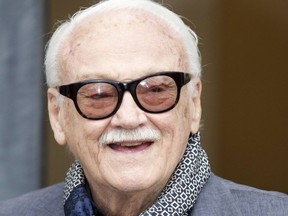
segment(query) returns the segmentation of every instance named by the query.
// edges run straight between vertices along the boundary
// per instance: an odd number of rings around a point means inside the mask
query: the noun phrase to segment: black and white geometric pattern
[[[201,190],[207,181],[211,173],[208,158],[205,152],[200,145],[200,132],[190,136],[184,155],[182,159],[176,168],[171,178],[158,198],[153,205],[139,215],[140,216],[171,216],[169,215],[178,216],[187,216],[194,205]],[[69,201],[68,199],[74,189],[80,186],[85,186],[85,176],[79,161],[75,161],[69,169],[65,179],[64,198],[64,203]]]
[[[71,166],[68,171],[66,175],[65,181],[64,194],[64,204],[68,198],[69,198],[70,194],[73,190],[73,189],[82,184],[85,184],[85,177],[84,172],[79,161],[76,160]]]

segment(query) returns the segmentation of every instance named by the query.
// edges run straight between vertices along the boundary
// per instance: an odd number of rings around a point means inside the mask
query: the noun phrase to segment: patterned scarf
[[[183,158],[177,166],[171,178],[154,204],[139,215],[140,216],[174,215],[177,216],[187,216],[194,205],[201,190],[207,181],[211,173],[208,158],[205,152],[200,145],[200,132],[190,136],[188,142]],[[69,169],[65,180],[64,197],[64,206],[65,216],[98,216],[102,215],[95,207],[91,198],[89,189],[85,177],[84,173],[79,161],[75,161]]]

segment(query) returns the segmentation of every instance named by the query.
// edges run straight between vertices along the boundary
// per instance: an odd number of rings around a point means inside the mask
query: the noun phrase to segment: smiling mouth
[[[133,153],[142,151],[146,149],[151,146],[154,142],[152,141],[146,141],[140,142],[142,141],[137,142],[133,141],[134,142],[124,142],[114,143],[108,144],[108,147],[115,151],[122,152]]]

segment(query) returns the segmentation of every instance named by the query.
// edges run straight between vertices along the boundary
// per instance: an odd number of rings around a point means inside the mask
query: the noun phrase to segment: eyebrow
[[[76,79],[81,81],[82,80],[88,80],[95,79],[112,80],[110,79],[106,76],[102,75],[104,74],[92,73],[94,74],[86,74],[79,76],[76,77]]]
[[[114,78],[113,79],[110,75],[109,77],[109,72],[103,73],[100,72],[100,73],[95,72],[95,73],[81,75],[76,77],[77,83],[77,81],[94,80],[103,80],[118,81],[119,77],[120,79],[121,77],[118,73],[118,77]],[[160,70],[158,71],[152,70],[149,72],[147,72],[143,74],[144,75],[138,77],[132,80],[134,80],[143,77],[152,75],[156,73],[161,72],[170,71],[168,70]]]

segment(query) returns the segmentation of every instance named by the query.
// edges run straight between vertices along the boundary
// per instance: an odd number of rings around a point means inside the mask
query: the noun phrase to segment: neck
[[[94,188],[93,186],[89,186],[91,187],[93,201],[96,203],[97,207],[104,215],[111,216],[136,216],[138,215],[147,208],[152,205],[157,198],[160,194],[162,189],[160,190],[152,190],[132,192],[121,192],[108,188]]]

